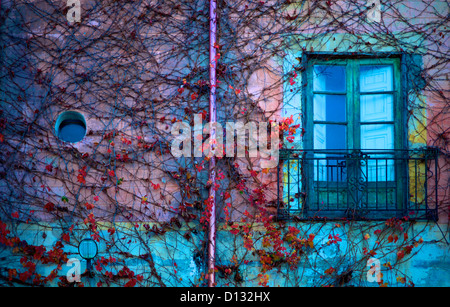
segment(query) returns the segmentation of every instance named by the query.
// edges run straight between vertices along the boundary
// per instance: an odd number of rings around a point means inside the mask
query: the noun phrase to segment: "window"
[[[401,73],[400,58],[337,58],[327,59],[316,57],[308,60],[303,76],[303,124],[306,132],[303,138],[303,150],[286,150],[279,156],[284,160],[279,168],[283,173],[282,193],[279,190],[279,213],[304,217],[312,217],[372,219],[399,216],[404,216],[405,212],[410,209],[407,204],[414,203],[415,209],[420,209],[419,205],[425,202],[424,208],[428,209],[423,191],[427,187],[423,179],[424,173],[417,172],[411,173],[411,168],[426,170],[434,156],[425,156],[406,150],[406,138],[407,130],[405,126],[403,96],[401,84]],[[406,192],[414,186],[416,191]]]

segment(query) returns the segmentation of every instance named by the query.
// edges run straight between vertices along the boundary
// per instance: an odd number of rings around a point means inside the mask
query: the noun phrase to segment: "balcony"
[[[281,150],[280,155],[280,162],[278,168],[278,195],[277,210],[279,219],[342,219],[365,220],[381,220],[395,217],[398,218],[407,216],[412,219],[428,219],[437,220],[437,161],[438,153],[436,149],[428,149],[416,150],[286,150]]]

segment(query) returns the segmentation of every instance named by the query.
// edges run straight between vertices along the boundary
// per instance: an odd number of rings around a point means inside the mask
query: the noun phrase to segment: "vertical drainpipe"
[[[216,31],[217,27],[216,0],[210,0],[210,27],[209,34],[210,38],[209,55],[209,63],[210,65],[209,70],[210,86],[209,109],[210,135],[210,140],[212,142],[210,149],[212,153],[216,147],[215,138],[216,140],[216,129],[215,124],[217,120],[216,109],[216,69],[217,65],[216,50]],[[216,164],[215,153],[210,157],[209,164],[209,180],[211,185],[209,189],[209,200],[211,209],[211,213],[209,222],[208,245],[208,287],[213,287],[215,284],[215,261],[216,239],[216,204],[215,181],[216,175],[215,168]]]

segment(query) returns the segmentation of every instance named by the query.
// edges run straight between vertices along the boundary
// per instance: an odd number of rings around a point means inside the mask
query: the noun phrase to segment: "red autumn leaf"
[[[24,282],[29,278],[30,278],[32,274],[28,271],[24,272],[19,274],[19,279],[23,282]]]
[[[77,177],[77,181],[83,184],[87,183],[86,182],[85,179],[83,175],[79,174]]]
[[[207,112],[208,111],[204,110],[201,112],[202,118],[202,120],[205,120],[207,117]]]
[[[62,240],[67,241],[65,242],[70,242],[70,235],[67,233],[63,233],[62,236]]]
[[[94,205],[92,204],[86,203],[85,206],[87,210],[92,210],[94,207]]]
[[[229,192],[225,192],[224,195],[224,200],[225,200],[231,197],[231,196]]]
[[[160,184],[155,184],[151,182],[150,182],[154,190],[156,190],[160,188]]]
[[[239,233],[238,225],[234,224],[230,227],[232,228],[230,231],[231,233],[235,235]]]
[[[93,233],[91,236],[93,240],[96,240],[94,241],[99,242],[100,240],[100,235],[99,237],[98,233]]]
[[[133,278],[134,279],[132,279],[125,284],[124,287],[134,287],[136,285],[137,281],[137,280]]]
[[[55,205],[53,203],[49,202],[43,207],[49,212],[50,212],[54,210],[55,209]]]
[[[15,269],[9,269],[8,272],[9,280],[11,281],[13,277],[17,276],[17,270]]]
[[[330,275],[334,272],[337,271],[332,267],[328,268],[326,271],[325,269],[325,273]]]

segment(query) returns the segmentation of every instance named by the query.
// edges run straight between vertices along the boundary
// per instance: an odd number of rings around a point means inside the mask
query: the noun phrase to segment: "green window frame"
[[[402,79],[400,58],[332,58],[324,59],[319,57],[307,60],[306,81],[303,108],[306,112],[304,126],[307,132],[303,138],[304,158],[304,166],[302,180],[306,197],[302,209],[308,216],[364,218],[378,219],[403,214],[406,188],[406,168],[405,161],[399,158],[405,149],[406,131],[403,114],[404,106],[401,80]],[[367,86],[366,80],[371,71],[384,70],[389,86],[380,90]],[[386,112],[384,119],[371,119],[366,110],[371,106],[377,108],[382,97],[391,110]],[[367,148],[368,144],[378,144],[371,139],[375,130],[384,131],[380,139],[386,139],[384,148]],[[322,78],[331,80],[329,87],[325,82],[316,82]],[[342,81],[342,72],[345,76]]]
[[[302,66],[294,68],[301,73],[301,91],[293,90],[291,81],[285,89],[284,104],[284,114],[301,114],[302,139],[299,143],[287,143],[280,153],[280,162],[278,166],[277,213],[278,219],[308,219],[313,218],[367,220],[385,220],[389,218],[407,216],[411,219],[438,220],[438,184],[437,179],[438,151],[432,148],[411,143],[410,134],[412,130],[407,125],[407,102],[413,79],[415,90],[418,83],[423,85],[416,63],[421,63],[421,59],[414,54],[394,53],[359,54],[347,53],[305,52],[300,56],[291,56],[284,62],[286,74],[291,72],[293,60],[299,60]],[[328,73],[320,77],[321,70],[314,71],[319,66],[329,66],[321,69]],[[383,75],[387,76],[384,83],[375,81]]]

